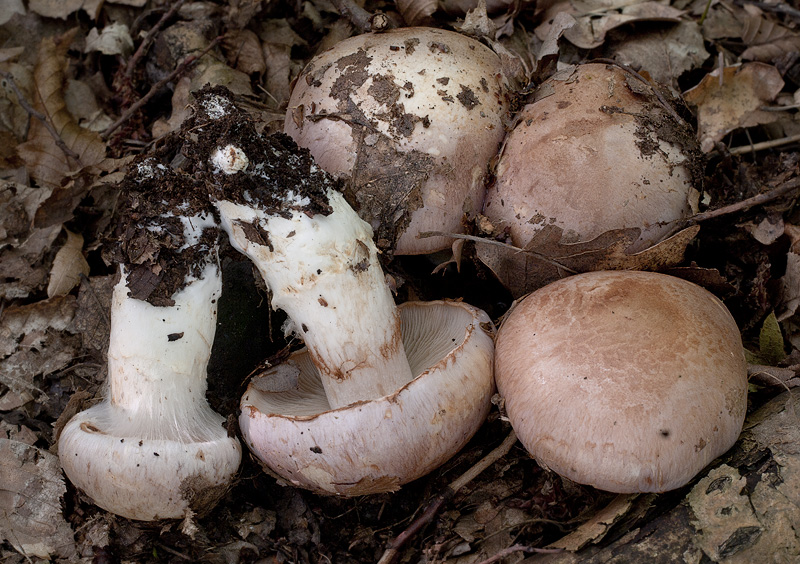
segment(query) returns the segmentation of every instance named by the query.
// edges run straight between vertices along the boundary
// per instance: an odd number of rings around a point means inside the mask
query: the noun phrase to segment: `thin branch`
[[[690,225],[738,212],[772,201],[790,193],[796,191],[800,188],[800,178],[795,178],[788,181],[774,189],[762,194],[760,194],[733,204],[716,209],[696,214],[686,219],[686,223]]]
[[[360,6],[353,0],[331,0],[331,2],[340,14],[345,17],[357,28],[364,33],[376,31],[382,31],[388,28],[391,23],[385,14],[379,12],[373,15]]]
[[[129,79],[131,78],[138,62],[142,58],[156,38],[158,31],[169,21],[187,0],[179,0],[172,5],[168,11],[164,13],[160,19],[150,31],[141,43],[134,54],[128,62],[124,75]]]
[[[220,37],[216,37],[201,53],[195,56],[189,56],[169,75],[153,85],[147,93],[128,108],[124,114],[104,131],[101,136],[104,140],[108,139],[112,133],[127,121],[162,88],[168,83],[174,80],[185,72],[199,60],[215,47],[220,40]]]
[[[431,522],[444,504],[455,496],[457,492],[490,466],[508,453],[517,440],[516,434],[512,431],[501,444],[493,450],[450,484],[433,500],[418,518],[413,521],[410,525],[391,542],[377,564],[394,564],[400,556],[400,551],[407,542],[429,523]]]
[[[20,105],[28,114],[41,122],[52,137],[59,148],[63,151],[66,156],[75,160],[82,167],[79,155],[65,144],[62,138],[48,118],[42,113],[36,110],[25,98],[10,72],[0,71],[0,76],[7,81],[16,96]]]
[[[500,561],[503,558],[516,552],[535,553],[560,553],[564,550],[559,548],[555,549],[539,548],[531,547],[519,544],[515,544],[500,551],[491,557],[478,563],[479,564],[493,564]]]
[[[800,142],[800,134],[798,134],[781,138],[738,147],[730,148],[727,152],[733,155],[737,155],[765,150],[787,145],[793,143]]]

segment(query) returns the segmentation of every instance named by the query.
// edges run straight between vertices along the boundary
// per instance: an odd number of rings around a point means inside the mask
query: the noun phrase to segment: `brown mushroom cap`
[[[581,274],[552,283],[524,298],[508,315],[496,338],[495,375],[499,392],[504,398],[508,416],[522,443],[539,462],[573,481],[620,493],[664,491],[680,487],[736,442],[743,423],[747,402],[747,371],[738,327],[723,303],[704,289],[686,281],[657,273],[605,271]]]
[[[516,127],[509,133],[497,169],[497,182],[487,193],[484,214],[498,227],[509,227],[513,245],[524,248],[544,226],[554,225],[562,229],[562,243],[587,242],[612,229],[641,228],[640,238],[628,251],[642,250],[662,239],[675,229],[674,220],[687,216],[696,208],[698,194],[692,185],[692,176],[688,166],[689,152],[663,138],[663,132],[675,128],[663,114],[654,122],[644,122],[642,116],[652,115],[653,101],[632,91],[625,73],[619,68],[602,64],[586,64],[576,68],[572,75],[549,78],[539,89],[545,96],[524,108],[519,115]]]
[[[462,215],[480,212],[485,195],[484,182],[490,160],[494,157],[505,134],[503,120],[509,108],[508,86],[498,55],[478,41],[453,31],[413,26],[377,34],[364,34],[346,39],[313,59],[300,75],[290,98],[284,129],[301,147],[308,148],[321,168],[335,176],[350,179],[358,214],[374,228],[381,249],[390,248],[398,254],[422,254],[450,247],[452,240],[444,237],[416,238],[421,231],[462,232]]]

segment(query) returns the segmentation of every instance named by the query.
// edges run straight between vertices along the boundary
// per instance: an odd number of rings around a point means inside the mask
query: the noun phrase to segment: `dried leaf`
[[[6,130],[12,133],[16,139],[14,145],[23,140],[28,130],[29,122],[28,112],[20,105],[17,96],[9,82],[4,78],[0,77],[0,130]],[[16,63],[7,63],[0,65],[0,69],[10,74],[18,88],[26,99],[30,100],[33,89],[33,74],[27,66]]]
[[[395,5],[406,23],[411,26],[424,24],[429,21],[431,16],[436,10],[438,6],[437,0],[396,0]]]
[[[59,187],[64,177],[82,168],[97,165],[105,159],[106,146],[97,133],[81,128],[67,110],[63,94],[66,83],[65,69],[67,65],[66,53],[77,29],[73,29],[62,36],[46,38],[41,41],[37,55],[37,61],[34,72],[35,92],[35,108],[46,116],[65,145],[78,156],[78,161],[66,154],[39,120],[32,120],[27,142],[18,147],[18,154],[23,158],[32,176],[40,186]]]
[[[574,273],[601,270],[658,270],[678,264],[683,260],[685,249],[699,231],[699,226],[694,226],[681,230],[670,237],[649,248],[634,254],[628,254],[624,251],[639,238],[639,228],[607,231],[591,241],[565,244],[561,242],[562,229],[554,225],[549,225],[537,233],[525,249],[517,249],[479,242],[475,245],[478,258],[493,271],[503,285],[517,298],[558,279]]]
[[[87,35],[84,50],[85,53],[96,51],[100,52],[106,55],[128,55],[133,51],[134,45],[133,40],[130,35],[128,25],[115,22],[103,28],[101,32],[96,28],[92,28]]]
[[[607,47],[608,55],[620,62],[645,71],[657,82],[671,85],[677,88],[679,77],[685,72],[699,67],[710,56],[704,46],[704,40],[699,26],[694,21],[682,21],[678,24],[667,28],[633,34]]]
[[[3,25],[9,21],[15,14],[20,14],[24,15],[26,12],[22,0],[3,0],[0,4],[1,9],[0,12],[0,25]]]
[[[760,15],[751,14],[744,20],[741,35],[742,39],[748,47],[741,55],[742,60],[771,61],[789,53],[797,52],[800,48],[800,34],[779,24],[767,19]]]
[[[21,442],[0,438],[0,513],[3,517],[0,521],[0,539],[7,540],[15,549],[25,556],[49,559],[53,555],[71,559],[77,556],[72,530],[62,514],[61,501],[66,489],[57,456]]]
[[[564,37],[577,46],[584,49],[592,49],[602,45],[608,32],[622,25],[638,22],[655,21],[660,21],[678,23],[683,12],[672,7],[654,2],[643,2],[623,7],[620,13],[614,12],[597,17],[596,13],[592,12],[580,17],[576,18],[576,25],[564,31]]]
[[[59,295],[65,295],[81,282],[81,276],[89,276],[89,265],[82,253],[83,247],[83,238],[80,234],[76,234],[65,229],[67,240],[63,247],[56,253],[50,273],[50,280],[47,290],[47,294],[49,298]]]
[[[186,117],[192,112],[189,107],[190,99],[191,79],[188,77],[182,77],[175,86],[171,102],[172,106],[172,111],[169,119],[160,119],[153,123],[152,132],[154,138],[158,139],[171,132],[178,130]]]
[[[20,245],[4,248],[0,253],[0,286],[0,298],[12,299],[27,297],[31,292],[44,284],[47,279],[47,271],[41,263],[42,260],[61,230],[61,226],[53,226],[45,228],[32,230]]]
[[[266,71],[266,64],[259,39],[255,32],[248,30],[243,30],[230,33],[225,36],[222,44],[229,64],[239,70],[247,74],[252,74],[256,73],[262,76]]]
[[[81,335],[84,348],[91,349],[100,352],[104,351],[108,344],[110,328],[110,322],[109,313],[113,288],[116,282],[116,275],[110,275],[103,277],[93,276],[82,281],[77,300],[77,309],[73,320],[69,328],[71,332]]]
[[[786,354],[784,350],[784,340],[780,325],[773,311],[764,319],[759,335],[759,356],[763,364],[776,365],[785,358]]]
[[[29,0],[29,7],[31,11],[46,17],[65,19],[70,15],[79,10],[83,6],[84,0]]]
[[[703,151],[708,152],[712,150],[717,142],[734,129],[772,122],[780,118],[776,112],[768,112],[758,109],[764,104],[773,100],[783,87],[784,83],[778,70],[772,66],[756,62],[724,67],[721,79],[719,67],[707,75],[698,85],[684,93],[684,98],[688,103],[697,107],[698,119],[698,137]]]

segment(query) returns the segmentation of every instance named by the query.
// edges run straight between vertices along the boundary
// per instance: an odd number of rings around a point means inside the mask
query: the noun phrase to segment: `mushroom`
[[[225,430],[223,417],[213,411],[206,400],[206,371],[216,326],[216,302],[221,293],[221,275],[216,251],[219,228],[210,213],[189,200],[168,203],[176,177],[168,168],[149,159],[138,164],[125,185],[120,243],[113,258],[122,262],[112,296],[107,389],[106,397],[99,403],[75,415],[62,430],[58,441],[59,459],[70,481],[104,509],[130,519],[150,521],[165,518],[184,518],[207,511],[222,497],[238,468],[242,454],[239,441]]]
[[[544,226],[554,225],[562,229],[562,242],[588,241],[612,229],[641,228],[639,239],[627,250],[632,253],[658,242],[675,230],[675,222],[696,210],[699,194],[694,187],[695,155],[699,154],[693,133],[683,124],[676,121],[647,89],[616,66],[594,63],[578,66],[573,71],[548,79],[539,89],[541,98],[523,108],[516,120],[517,124],[509,134],[497,166],[497,181],[487,194],[484,213],[492,223],[509,228],[513,244],[524,248]]]
[[[495,372],[498,389],[505,401],[506,413],[521,442],[538,462],[573,481],[618,493],[661,492],[680,487],[735,443],[742,427],[747,405],[747,367],[737,324],[720,300],[702,288],[684,280],[657,273],[604,271],[575,275],[553,283],[525,297],[509,313],[497,334]]]
[[[307,150],[301,149],[286,135],[261,136],[250,120],[216,89],[199,93],[196,116],[185,127],[194,137],[186,153],[198,159],[194,166],[208,186],[232,246],[253,260],[270,293],[272,307],[284,310],[290,318],[285,330],[302,338],[307,347],[253,381],[241,401],[240,428],[247,444],[266,466],[295,485],[330,494],[351,495],[390,491],[432,470],[457,452],[472,436],[487,416],[493,391],[491,321],[480,309],[456,302],[408,304],[398,311],[381,269],[371,227],[357,215],[337,188],[341,185],[316,165]],[[225,117],[217,119],[206,109],[224,103],[231,105]]]
[[[537,88],[537,99],[522,109],[498,159],[495,184],[489,187],[483,212],[486,231],[526,251],[522,253],[479,242],[476,254],[517,297],[572,272],[611,269],[658,269],[678,262],[697,228],[675,237],[683,219],[696,212],[702,178],[701,158],[694,133],[678,115],[671,102],[615,65],[586,64],[557,73]],[[663,242],[659,251],[648,249]]]
[[[462,218],[480,212],[485,194],[484,183],[489,165],[505,135],[503,120],[509,109],[509,87],[498,55],[476,40],[452,31],[420,27],[412,27],[350,37],[312,59],[299,77],[290,98],[283,130],[301,146],[309,149],[321,168],[348,182],[346,193],[361,217],[373,227],[381,250],[398,254],[422,254],[449,248],[452,241],[445,237],[417,238],[425,231],[463,232]]]

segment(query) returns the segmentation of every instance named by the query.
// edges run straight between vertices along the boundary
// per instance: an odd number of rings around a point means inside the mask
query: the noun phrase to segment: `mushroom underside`
[[[493,342],[481,324],[491,322],[484,312],[465,304],[453,302],[405,303],[400,306],[404,342],[414,379],[393,394],[331,410],[317,372],[306,350],[297,351],[285,364],[252,383],[243,397],[240,425],[248,445],[269,468],[295,485],[321,492],[350,496],[396,490],[399,486],[423,475],[440,465],[466,444],[486,418],[494,388],[492,373]],[[276,378],[283,382],[265,382]],[[291,389],[278,390],[282,385]]]

